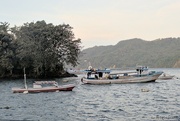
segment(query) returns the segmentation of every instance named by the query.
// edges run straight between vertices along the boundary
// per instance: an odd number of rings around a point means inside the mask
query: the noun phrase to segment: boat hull
[[[65,85],[56,87],[51,87],[37,88],[26,88],[28,89],[22,88],[12,88],[13,93],[25,93],[23,92],[34,93],[47,92],[51,92],[66,91],[72,91],[75,86],[76,85]]]
[[[98,85],[105,84],[120,84],[135,83],[142,83],[155,82],[156,78],[157,80],[158,78],[162,73],[160,72],[158,73],[156,73],[152,75],[150,75],[139,77],[129,77],[125,78],[113,79],[92,79],[82,78],[81,81],[85,84],[93,84],[97,85],[100,84]]]
[[[160,80],[169,80],[174,78],[174,76],[161,76],[157,79]]]

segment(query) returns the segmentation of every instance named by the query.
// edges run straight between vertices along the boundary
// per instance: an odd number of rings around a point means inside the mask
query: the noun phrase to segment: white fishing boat
[[[172,75],[171,75],[164,73],[163,74],[159,76],[158,80],[170,80],[174,78],[176,76]]]
[[[87,77],[85,77],[81,78],[81,82],[85,84],[117,84],[134,83],[140,83],[155,82],[158,78],[163,72],[149,71],[151,72],[141,73],[144,71],[143,68],[137,68],[136,71],[130,72],[113,73],[109,73],[112,71],[110,70],[85,70],[86,73],[87,71]]]

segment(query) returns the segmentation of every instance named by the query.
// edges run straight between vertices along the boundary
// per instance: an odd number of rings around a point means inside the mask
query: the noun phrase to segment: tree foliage
[[[7,76],[12,75],[12,71],[17,61],[16,54],[16,49],[17,45],[13,35],[11,32],[10,34],[9,23],[6,22],[2,23],[1,21],[0,30],[0,59],[1,57],[0,62],[0,76],[9,75]]]
[[[67,24],[58,25],[48,24],[44,21],[37,21],[36,23],[32,22],[30,23],[26,23],[19,27],[16,26],[12,28],[9,28],[9,24],[5,23],[1,23],[0,30],[1,32],[0,37],[1,41],[1,45],[0,52],[1,60],[0,64],[2,65],[1,69],[3,72],[3,69],[10,70],[12,74],[17,72],[25,67],[28,75],[32,77],[58,77],[64,70],[64,65],[69,64],[75,66],[79,63],[77,62],[81,47],[80,48],[81,39],[75,39],[74,33],[72,31],[73,28]],[[16,57],[16,63],[11,59]],[[7,31],[10,30],[10,33]]]

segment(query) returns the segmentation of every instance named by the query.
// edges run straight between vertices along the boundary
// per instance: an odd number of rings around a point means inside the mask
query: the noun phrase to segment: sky
[[[115,45],[120,41],[135,38],[140,38],[149,41],[155,40],[161,38],[176,37],[180,37],[180,0],[0,0],[1,5],[0,10],[0,22],[8,22],[12,26],[20,26],[26,23],[34,22],[44,20],[48,23],[53,23],[54,25],[65,24],[69,24],[73,29],[74,34],[76,39],[80,38],[84,49],[89,47],[98,46]]]

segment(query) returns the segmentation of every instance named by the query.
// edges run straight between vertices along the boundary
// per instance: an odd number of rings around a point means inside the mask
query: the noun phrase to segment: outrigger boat
[[[57,82],[55,81],[35,81],[35,83],[33,83],[33,87],[32,88],[28,88],[27,85],[26,80],[25,67],[24,69],[24,81],[25,87],[23,88],[16,87],[12,88],[13,93],[32,93],[47,92],[52,92],[67,91],[72,91],[75,86],[76,86],[75,84],[71,84],[59,86]]]
[[[47,92],[52,92],[67,91],[72,91],[75,86],[74,84],[70,84],[66,85],[58,86],[58,83],[55,81],[35,81],[37,82],[33,83],[33,88],[12,88],[13,93],[32,93]]]
[[[81,78],[81,82],[85,84],[117,84],[134,83],[142,83],[151,82],[155,82],[158,78],[163,72],[159,72],[153,71],[143,73],[143,71],[147,71],[149,69],[142,67],[138,67],[136,70],[136,72],[127,72],[115,73],[111,73],[110,74],[111,70],[106,70],[108,69],[102,70],[95,70],[93,69],[89,70],[85,70],[86,73],[87,71],[87,77],[85,77]]]

